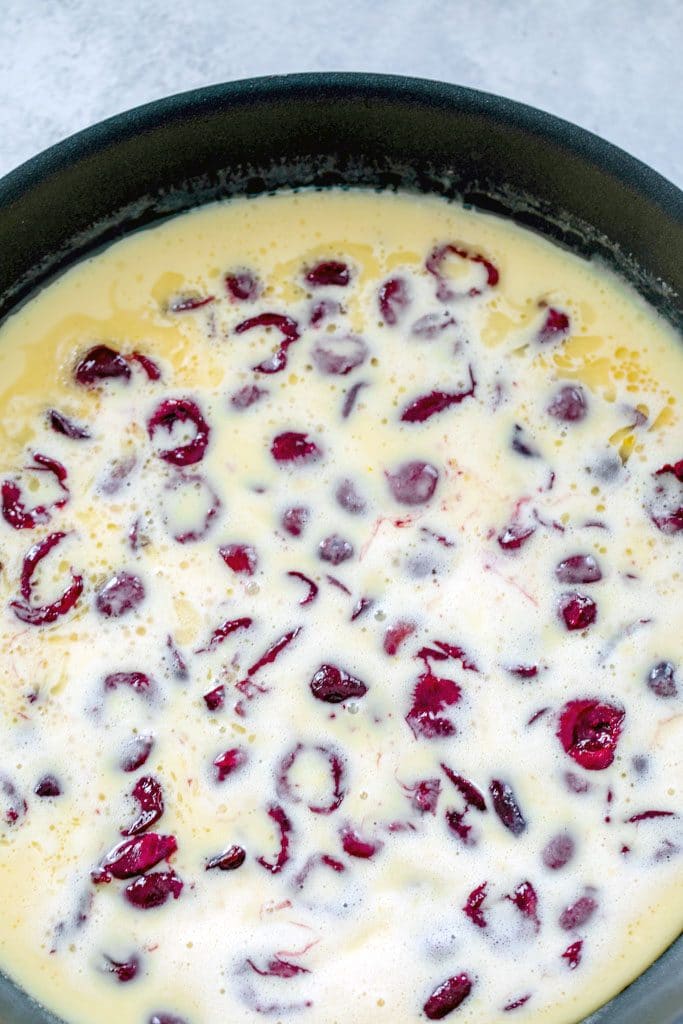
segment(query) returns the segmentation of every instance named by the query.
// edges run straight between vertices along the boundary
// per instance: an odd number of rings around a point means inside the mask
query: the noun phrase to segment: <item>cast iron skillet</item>
[[[231,195],[253,195],[282,187],[352,185],[436,192],[509,217],[584,255],[599,255],[630,282],[675,325],[683,329],[683,193],[648,167],[591,134],[537,110],[501,98],[438,82],[367,74],[307,74],[230,83],[178,95],[129,111],[77,134],[26,163],[0,181],[0,320],[65,266],[123,234],[203,202]],[[683,938],[679,938],[641,977],[584,1023],[596,1024],[681,1024],[683,1020]],[[0,1021],[4,1024],[58,1024],[57,1020],[0,975]]]

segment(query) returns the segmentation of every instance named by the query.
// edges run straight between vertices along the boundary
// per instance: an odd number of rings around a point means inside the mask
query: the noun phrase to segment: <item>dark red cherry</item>
[[[106,855],[99,868],[92,872],[92,879],[97,884],[110,881],[112,877],[119,879],[127,879],[144,873],[162,860],[167,859],[177,850],[177,842],[174,836],[148,832],[139,836],[126,839],[115,847]]]
[[[456,729],[451,720],[444,716],[442,712],[459,701],[461,694],[461,688],[452,680],[438,677],[429,668],[420,676],[413,692],[412,705],[405,719],[416,738],[421,736],[428,739],[455,735]]]
[[[231,871],[236,870],[242,866],[246,858],[246,852],[241,846],[233,845],[222,853],[208,860],[205,866],[205,870],[210,870],[217,869],[221,871]]]
[[[322,261],[306,271],[305,276],[307,282],[314,287],[325,287],[332,286],[345,287],[349,284],[351,277],[350,269],[346,263],[340,261],[330,260]]]
[[[432,464],[414,460],[402,463],[395,471],[386,473],[388,484],[394,499],[399,503],[410,506],[414,506],[427,503],[433,497],[439,478],[439,472]]]
[[[649,689],[659,697],[664,698],[668,698],[677,696],[676,671],[674,664],[670,662],[662,661],[652,667],[648,673],[646,682]]]
[[[545,866],[552,870],[558,870],[564,867],[573,857],[575,850],[575,843],[571,836],[565,832],[556,834],[547,844],[542,851],[542,860]]]
[[[126,886],[124,890],[124,897],[130,904],[140,909],[152,909],[163,905],[171,895],[176,901],[181,893],[185,883],[171,870],[162,872],[153,872],[137,878]]]
[[[562,595],[559,604],[559,611],[568,631],[572,631],[585,629],[589,627],[597,620],[597,605],[591,598],[576,592],[569,592]]]
[[[74,372],[75,380],[83,386],[93,386],[108,380],[119,379],[127,383],[131,376],[131,370],[125,359],[116,351],[105,345],[97,345],[88,351],[77,364]]]
[[[265,312],[246,320],[237,325],[234,333],[241,334],[259,328],[268,331],[273,327],[281,333],[281,341],[274,353],[252,368],[257,372],[265,374],[272,374],[280,372],[286,368],[288,360],[288,348],[300,338],[298,323],[288,316],[272,312]]]
[[[138,780],[132,792],[132,797],[139,805],[140,813],[133,823],[127,828],[121,831],[122,836],[132,836],[140,834],[160,819],[164,811],[164,803],[162,787],[158,781],[151,776],[145,776]]]
[[[441,767],[447,777],[460,793],[465,800],[467,807],[473,806],[481,812],[486,812],[486,802],[484,796],[476,786],[467,778],[455,772],[449,767],[445,763],[441,762]]]
[[[521,835],[527,828],[526,820],[520,808],[513,790],[509,784],[504,781],[493,779],[488,787],[491,795],[494,809],[504,826],[515,836]]]
[[[330,772],[332,784],[329,801],[323,804],[308,804],[308,808],[312,813],[326,816],[335,812],[341,804],[346,794],[344,786],[344,764],[340,756],[333,750],[327,746],[320,745],[309,748],[327,760]],[[298,743],[294,749],[283,758],[279,766],[276,781],[276,791],[279,798],[295,803],[301,802],[302,798],[297,791],[289,782],[289,774],[301,753],[307,749],[304,744]]]
[[[382,283],[378,292],[378,303],[381,317],[387,325],[395,326],[404,315],[411,301],[410,289],[407,280],[402,277],[394,277]]]
[[[352,514],[362,514],[366,509],[366,503],[364,499],[357,489],[352,480],[345,478],[339,484],[335,492],[335,498],[340,507]]]
[[[591,919],[598,907],[598,902],[590,895],[586,894],[581,897],[573,904],[565,908],[561,914],[558,923],[563,930],[572,931],[583,926]]]
[[[331,565],[336,566],[348,560],[354,556],[354,550],[353,545],[347,540],[338,534],[332,534],[321,541],[318,546],[318,551],[320,559],[331,564]]]
[[[517,550],[525,544],[536,531],[536,525],[530,524],[523,525],[518,522],[511,522],[497,537],[498,544],[503,550],[508,551]]]
[[[313,602],[317,596],[319,591],[318,585],[311,579],[301,572],[295,571],[289,571],[287,575],[299,580],[308,587],[308,593],[298,602],[300,606],[305,606]]]
[[[362,338],[352,334],[345,335],[327,335],[316,342],[312,352],[312,360],[319,372],[334,376],[344,376],[365,362],[369,353],[368,346]]]
[[[403,620],[399,620],[386,630],[383,643],[383,647],[386,654],[390,656],[396,655],[404,642],[415,632],[416,628],[415,623]]]
[[[317,444],[309,439],[306,433],[288,431],[278,435],[273,439],[270,451],[276,462],[309,462],[317,460],[322,454]]]
[[[54,775],[49,774],[42,777],[34,788],[34,793],[41,798],[53,798],[61,795],[62,790],[60,784]]]
[[[350,856],[360,859],[371,859],[382,847],[382,843],[378,840],[374,840],[368,839],[361,835],[350,826],[345,826],[341,831],[342,846],[345,852]]]
[[[242,746],[230,749],[219,755],[214,759],[213,764],[216,769],[216,777],[218,782],[223,782],[227,777],[240,768],[247,762],[248,758],[247,752]]]
[[[232,569],[235,573],[241,574],[252,575],[256,569],[258,561],[255,549],[252,545],[248,544],[231,543],[220,547],[219,552],[221,557],[227,566]]]
[[[476,382],[470,365],[469,372],[471,386],[455,392],[448,392],[436,390],[412,400],[403,410],[400,417],[402,422],[417,423],[422,423],[434,415],[462,402],[469,397],[474,397],[476,388]]]
[[[195,653],[200,654],[214,649],[225,641],[229,636],[238,631],[244,629],[248,629],[252,626],[253,622],[251,617],[246,616],[224,622],[213,631],[208,644],[200,648],[196,649]]]
[[[111,673],[106,676],[103,683],[105,691],[113,691],[121,687],[127,687],[139,694],[149,694],[153,689],[153,684],[151,678],[144,673],[137,671],[120,672]]]
[[[140,968],[140,960],[138,956],[132,955],[128,961],[117,961],[105,954],[104,959],[105,963],[104,970],[109,973],[115,976],[120,983],[127,983],[135,978]]]
[[[225,275],[224,282],[231,301],[236,302],[253,302],[258,297],[260,290],[260,284],[258,279],[254,273],[246,269],[241,269],[229,273]]]
[[[323,299],[314,303],[311,308],[309,322],[311,327],[318,328],[326,321],[339,316],[344,313],[344,309],[338,302],[328,299]]]
[[[225,700],[225,688],[224,684],[219,684],[203,695],[203,699],[209,711],[215,711],[219,710],[223,707]]]
[[[588,413],[588,407],[584,389],[578,385],[565,385],[555,394],[547,408],[549,415],[562,422],[570,423],[582,421]]]
[[[261,388],[255,385],[246,385],[231,395],[230,402],[233,408],[240,411],[252,406],[268,393],[267,389]]]
[[[268,814],[278,827],[280,839],[279,849],[274,860],[270,861],[261,856],[257,859],[258,863],[272,874],[276,874],[282,871],[289,859],[290,834],[293,828],[290,821],[282,807],[278,805],[271,805],[268,810]]]
[[[427,271],[437,279],[437,298],[444,303],[454,299],[477,296],[487,289],[495,287],[499,280],[499,273],[494,264],[479,253],[472,253],[458,245],[447,243],[434,248],[427,259],[425,264]],[[457,289],[445,274],[443,265],[450,256],[462,261],[469,261],[482,267],[485,273],[485,281],[480,284],[468,286],[463,289]]]
[[[403,788],[410,799],[412,807],[421,814],[435,814],[437,808],[441,787],[441,783],[439,778],[429,778],[417,781],[413,786],[403,786]]]
[[[53,409],[48,411],[48,421],[52,430],[68,438],[76,440],[89,439],[91,435],[86,428],[82,427],[57,410]]]
[[[194,437],[186,443],[175,447],[158,451],[159,458],[175,466],[180,467],[196,464],[204,458],[209,441],[210,429],[197,404],[193,400],[185,398],[167,398],[159,404],[147,423],[149,438],[153,439],[160,429],[170,434],[177,423],[192,423],[195,429]]]
[[[154,745],[154,740],[152,736],[148,735],[143,735],[134,737],[128,741],[124,748],[119,761],[119,766],[123,771],[128,773],[136,771],[145,764]]]
[[[587,584],[602,580],[602,571],[595,557],[590,554],[577,554],[568,557],[559,562],[555,570],[555,575],[559,582],[567,584]]]
[[[139,577],[122,569],[113,576],[97,591],[96,600],[96,606],[100,614],[108,618],[117,618],[135,610],[145,597],[145,590],[143,582]]]
[[[347,700],[362,698],[367,692],[366,684],[345,670],[330,664],[322,664],[313,676],[310,683],[310,688],[314,697],[323,702],[336,704]]]
[[[175,297],[169,302],[167,307],[168,311],[175,314],[179,313],[192,312],[202,308],[214,302],[216,296],[185,293]]]
[[[582,767],[589,770],[602,770],[612,765],[625,717],[625,710],[618,706],[597,700],[573,700],[564,705],[559,718],[558,736],[566,753]]]
[[[285,510],[282,515],[281,520],[282,527],[292,536],[297,537],[301,535],[310,517],[310,513],[308,509],[304,507],[294,507]]]
[[[581,961],[582,950],[583,944],[583,940],[578,940],[569,945],[565,951],[561,955],[563,959],[567,960],[570,970],[575,970],[579,965]]]
[[[347,419],[354,409],[361,389],[368,386],[368,383],[364,381],[358,381],[346,391],[342,407],[341,414],[343,419]]]
[[[72,581],[57,600],[47,605],[37,606],[31,603],[33,583],[33,575],[38,565],[67,535],[62,532],[56,532],[46,536],[31,547],[23,560],[20,585],[21,599],[11,601],[10,606],[19,620],[28,624],[38,626],[51,623],[72,609],[76,604],[83,590],[83,577],[71,570]]]
[[[447,1016],[461,1005],[469,995],[472,989],[472,983],[466,972],[450,977],[435,988],[423,1006],[423,1011],[428,1020],[440,1020]]]
[[[651,499],[648,504],[649,513],[653,521],[659,530],[668,535],[673,535],[683,530],[683,483],[683,459],[673,464],[666,464],[654,473],[655,482]]]
[[[571,324],[570,319],[567,313],[554,307],[546,307],[542,302],[541,306],[547,309],[543,322],[537,333],[536,339],[539,343],[544,344],[550,342],[556,342],[564,340],[570,334],[571,328]]]

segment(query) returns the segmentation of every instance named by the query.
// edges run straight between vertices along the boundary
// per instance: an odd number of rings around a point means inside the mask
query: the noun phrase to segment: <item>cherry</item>
[[[305,276],[306,282],[315,287],[330,286],[347,287],[351,278],[350,270],[347,264],[343,262],[331,260],[322,261],[306,271]]]
[[[3,480],[1,491],[2,497],[2,514],[8,524],[17,530],[34,528],[49,521],[51,508],[62,509],[69,500],[69,491],[66,485],[67,471],[61,463],[50,457],[36,452],[33,456],[34,465],[27,467],[32,472],[49,472],[53,474],[64,496],[59,498],[48,505],[37,505],[28,510],[21,500],[22,494],[21,488],[14,480]]]
[[[127,672],[121,672],[111,673],[106,676],[103,683],[105,691],[113,691],[122,686],[128,687],[138,694],[147,695],[152,691],[153,687],[152,679],[144,673],[136,671],[131,671]]]
[[[448,778],[461,794],[465,800],[467,807],[472,806],[482,812],[486,812],[486,804],[484,796],[476,786],[469,780],[463,776],[456,773],[441,761],[441,767]]]
[[[290,317],[272,312],[265,312],[239,323],[235,329],[235,333],[242,334],[257,328],[262,328],[267,331],[274,327],[282,334],[282,339],[275,352],[253,368],[257,373],[272,374],[282,371],[286,368],[288,359],[287,353],[290,346],[296,342],[300,336],[297,322]]]
[[[79,440],[89,439],[91,436],[87,429],[80,426],[60,412],[51,408],[48,412],[48,421],[52,430],[70,439]]]
[[[322,664],[312,677],[310,684],[310,688],[314,697],[323,702],[336,704],[351,699],[360,699],[368,692],[366,684],[345,670],[330,664]]]
[[[15,785],[9,779],[0,777],[0,791],[7,799],[4,817],[7,824],[11,826],[14,825],[25,816],[28,806],[26,802],[20,795]]]
[[[137,770],[145,764],[154,745],[154,740],[152,736],[138,736],[128,741],[120,758],[119,763],[120,768],[125,772],[129,773]]]
[[[570,318],[565,312],[554,307],[547,307],[547,312],[544,320],[536,335],[536,339],[539,343],[544,344],[550,342],[562,341],[570,334],[571,328]],[[541,307],[545,309],[545,303],[540,303]]]
[[[592,917],[597,909],[598,905],[596,900],[591,896],[586,894],[578,899],[575,903],[565,908],[561,914],[558,922],[561,928],[566,931],[573,931],[587,923]]]
[[[358,381],[346,392],[342,406],[341,414],[343,419],[347,419],[349,417],[355,406],[360,390],[364,387],[368,386],[367,382],[362,381]]]
[[[517,1009],[523,1006],[528,1002],[531,997],[531,992],[513,1000],[506,1004],[503,1008],[504,1012],[508,1011],[512,1011]]]
[[[666,698],[677,696],[677,689],[675,672],[676,672],[675,666],[670,662],[662,661],[652,667],[648,673],[646,681],[649,689],[659,697]]]
[[[62,790],[60,784],[54,775],[45,775],[38,782],[34,789],[34,793],[41,798],[53,798],[61,795]]]
[[[430,778],[421,780],[410,786],[403,786],[407,796],[409,796],[412,807],[421,814],[435,814],[437,808],[441,787],[441,783],[439,778]]]
[[[205,653],[214,649],[225,641],[228,636],[241,629],[249,629],[253,623],[252,617],[241,617],[233,620],[228,620],[223,623],[214,630],[207,645],[196,650],[195,653]]]
[[[527,665],[520,665],[505,666],[505,670],[511,674],[522,679],[527,679],[537,677],[539,670],[539,666],[535,664]]]
[[[168,305],[168,311],[174,314],[188,312],[192,312],[205,306],[215,301],[215,296],[211,295],[195,295],[185,294],[175,297]]]
[[[109,973],[114,975],[120,983],[126,983],[134,979],[138,972],[140,967],[140,961],[138,956],[134,955],[127,961],[117,961],[105,954],[104,959],[106,963],[104,970]]]
[[[517,550],[525,544],[536,531],[536,526],[528,524],[524,525],[518,522],[512,522],[498,535],[497,540],[500,547],[506,551]]]
[[[429,313],[418,319],[413,325],[410,332],[416,337],[426,340],[433,340],[447,328],[456,324],[456,320],[446,311],[439,313]]]
[[[319,591],[318,585],[311,579],[302,573],[297,571],[289,571],[287,575],[303,582],[308,588],[308,592],[304,598],[298,602],[300,606],[304,606],[313,602],[317,596]]]
[[[435,988],[423,1006],[423,1011],[429,1020],[441,1020],[459,1007],[470,994],[472,987],[472,983],[466,972],[450,977]]]
[[[602,572],[598,563],[594,556],[590,554],[577,554],[568,557],[557,564],[555,571],[555,575],[559,582],[567,584],[587,584],[602,580]]]
[[[505,827],[516,836],[520,835],[527,829],[527,824],[513,791],[509,784],[500,780],[493,779],[488,787],[492,798],[494,810]]]
[[[383,844],[378,840],[373,840],[367,839],[362,836],[350,826],[346,825],[341,831],[342,846],[345,852],[350,856],[360,859],[370,859],[381,849]]]
[[[222,871],[231,871],[236,870],[244,864],[246,857],[246,852],[241,846],[233,845],[222,853],[208,860],[205,866],[205,870],[218,869]]]
[[[131,371],[125,359],[116,351],[105,345],[97,345],[90,349],[77,364],[74,373],[76,382],[84,386],[93,386],[108,380],[121,379],[124,383],[128,382],[131,376]]]
[[[626,820],[627,823],[638,823],[642,821],[657,819],[665,817],[675,817],[677,816],[676,812],[650,809],[633,815]]]
[[[225,275],[224,281],[226,289],[232,302],[253,302],[258,296],[260,292],[260,284],[255,274],[247,269],[241,269],[232,272]]]
[[[603,770],[612,764],[625,717],[624,708],[598,700],[584,699],[567,702],[561,710],[557,735],[566,753],[582,767],[588,770]]]
[[[654,487],[652,499],[649,505],[649,511],[652,519],[659,530],[666,534],[671,535],[683,531],[683,486],[683,459],[673,464],[666,464],[655,472],[656,483]]]
[[[566,626],[567,630],[572,631],[586,629],[596,621],[597,615],[597,606],[591,598],[576,592],[569,592],[562,595],[559,605],[559,612]]]
[[[76,604],[83,590],[83,577],[71,571],[72,582],[57,600],[48,605],[36,606],[30,603],[33,585],[32,578],[38,565],[67,535],[59,531],[48,535],[32,546],[24,558],[22,567],[20,588],[22,600],[13,600],[10,605],[17,619],[31,625],[42,625],[51,623],[72,609]]]
[[[111,878],[126,879],[142,874],[163,860],[169,858],[177,849],[177,841],[173,835],[164,835],[148,832],[136,837],[126,839],[115,847],[106,855],[99,868],[92,872],[91,878],[95,884],[109,882]]]
[[[536,458],[540,456],[538,449],[532,443],[521,424],[514,424],[511,445],[512,450],[524,457],[531,458]]]
[[[366,509],[366,504],[364,499],[358,492],[353,482],[350,479],[346,478],[339,483],[335,492],[335,498],[340,507],[352,514],[362,514]]]
[[[538,914],[538,897],[533,885],[528,880],[520,883],[516,888],[512,894],[505,897],[515,905],[522,915],[532,921],[537,932],[540,930],[541,923]]]
[[[416,738],[422,737],[430,739],[455,735],[456,728],[449,719],[440,714],[444,709],[457,703],[461,695],[461,689],[454,681],[438,677],[428,668],[419,678],[413,693],[412,704],[406,720]]]
[[[402,277],[395,277],[387,280],[380,285],[378,293],[378,303],[381,316],[384,322],[390,326],[395,326],[404,315],[411,301],[410,289],[407,280]]]
[[[132,792],[133,799],[138,802],[140,809],[140,814],[128,828],[121,831],[122,836],[134,836],[144,831],[160,819],[164,811],[164,803],[162,787],[156,779],[150,776],[145,776],[138,780]]]
[[[294,507],[285,510],[282,515],[281,520],[282,527],[292,536],[297,537],[301,535],[309,519],[310,514],[308,509],[303,507]]]
[[[252,545],[248,544],[231,543],[231,544],[220,546],[219,551],[220,555],[226,565],[236,573],[240,574],[253,575],[257,565],[257,557],[255,549]]]
[[[195,428],[195,435],[188,443],[173,448],[160,450],[157,454],[164,461],[178,467],[196,464],[204,458],[209,441],[210,429],[197,404],[192,400],[185,398],[168,398],[159,404],[149,420],[147,426],[150,439],[161,429],[170,434],[177,423],[191,422]]]
[[[100,614],[108,618],[119,618],[136,609],[145,597],[145,590],[143,582],[139,577],[124,570],[115,573],[96,593],[96,607]]]
[[[573,970],[580,965],[583,944],[583,940],[578,940],[569,945],[565,951],[561,955],[563,959],[567,960],[570,970]]]
[[[216,769],[217,782],[222,782],[235,771],[242,767],[248,759],[247,751],[242,747],[237,747],[230,749],[219,755],[214,759],[213,764]]]
[[[369,353],[368,346],[362,338],[352,334],[335,336],[329,335],[317,341],[312,351],[312,360],[319,372],[334,376],[345,376],[365,362]]]
[[[254,675],[258,673],[262,668],[274,662],[279,656],[282,651],[298,636],[301,631],[301,627],[298,627],[280,636],[247,670],[246,678],[236,684],[237,688],[242,692],[250,699],[253,695],[253,685],[252,680]]]
[[[280,835],[280,848],[276,856],[274,861],[269,861],[262,857],[257,858],[258,863],[272,874],[277,874],[283,869],[289,859],[289,835],[292,830],[291,822],[282,807],[278,805],[271,805],[268,809],[268,815],[275,822],[278,827]]]
[[[209,711],[217,711],[223,707],[225,699],[225,688],[223,684],[219,684],[203,695],[203,699]]]
[[[167,635],[166,645],[168,652],[168,659],[174,677],[179,680],[186,681],[189,677],[189,672],[184,658],[181,652],[175,644],[171,635]]]
[[[155,1012],[149,1019],[148,1024],[187,1024],[186,1020],[176,1015],[165,1012]]]
[[[264,969],[258,967],[250,958],[246,962],[253,971],[261,976],[285,978],[290,978],[302,974],[307,974],[311,972],[302,966],[291,962],[282,960],[279,956],[275,956],[267,965]]]
[[[400,620],[386,630],[383,643],[383,647],[386,654],[390,656],[396,655],[404,641],[414,633],[416,629],[415,623],[404,620]]]
[[[433,391],[428,394],[423,395],[411,401],[403,410],[400,417],[402,422],[421,423],[454,405],[458,405],[469,397],[474,397],[476,388],[476,382],[470,365],[469,372],[471,387],[457,392]]]
[[[309,323],[311,327],[318,328],[327,320],[338,316],[344,312],[343,308],[338,302],[328,299],[323,299],[313,304],[310,314]]]
[[[152,872],[137,878],[124,888],[124,898],[132,905],[140,909],[149,909],[158,907],[166,903],[170,895],[177,900],[181,894],[184,884],[174,871]]]
[[[344,766],[340,756],[328,747],[319,745],[310,748],[327,759],[331,774],[332,784],[331,801],[325,805],[308,804],[308,809],[313,813],[323,815],[333,814],[340,806],[347,791],[343,788]],[[298,743],[294,749],[284,757],[279,766],[276,785],[277,796],[283,800],[289,800],[294,803],[299,803],[302,799],[289,783],[289,775],[296,761],[302,752],[307,749],[304,744]]]
[[[322,540],[318,546],[318,550],[320,559],[334,566],[338,565],[353,557],[354,553],[353,545],[349,541],[337,534],[332,534]]]
[[[575,849],[575,843],[571,836],[565,832],[556,834],[547,844],[542,851],[542,860],[545,866],[552,870],[558,870],[564,868],[574,855]]]
[[[255,385],[246,385],[231,395],[230,402],[233,408],[240,411],[250,407],[256,403],[268,393],[267,389],[261,388]]]
[[[425,264],[427,271],[437,279],[437,297],[441,302],[446,302],[452,299],[478,296],[485,290],[496,286],[499,280],[499,273],[494,264],[479,253],[471,253],[467,250],[454,244],[444,244],[434,248],[430,254]],[[468,287],[464,290],[456,290],[442,272],[442,265],[449,256],[453,256],[463,261],[469,261],[484,268],[486,280],[482,285]]]
[[[438,470],[431,464],[416,460],[403,462],[394,472],[385,474],[393,497],[397,502],[410,506],[425,504],[431,499],[435,491],[439,478]]]
[[[556,419],[567,423],[578,422],[584,419],[588,411],[587,402],[584,390],[578,385],[565,385],[555,394],[547,408],[547,412]]]
[[[293,431],[288,431],[278,435],[273,439],[270,451],[276,462],[312,462],[320,458],[322,452],[316,443],[308,439],[307,434]]]

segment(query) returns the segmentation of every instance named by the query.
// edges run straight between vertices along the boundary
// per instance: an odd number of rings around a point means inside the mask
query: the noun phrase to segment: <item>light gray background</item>
[[[682,74],[683,0],[181,0],[0,0],[0,175],[57,140],[107,116],[163,95],[227,79],[303,70],[373,70],[445,79],[522,100],[574,121],[615,142],[683,186]]]

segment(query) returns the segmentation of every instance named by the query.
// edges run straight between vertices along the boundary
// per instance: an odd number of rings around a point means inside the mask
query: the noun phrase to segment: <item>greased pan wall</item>
[[[408,189],[440,193],[499,213],[537,230],[581,254],[600,256],[633,284],[674,325],[683,329],[683,193],[644,164],[578,127],[512,101],[442,83],[370,74],[307,74],[227,83],[167,98],[120,115],[76,135],[31,160],[0,181],[0,318],[4,317],[38,287],[75,260],[123,234],[200,203],[235,194],[256,194],[280,187],[346,185]],[[683,1024],[683,938],[679,940],[631,986],[586,1020],[588,1024]],[[57,1024],[56,1020],[0,975],[0,1023],[5,1024]]]

